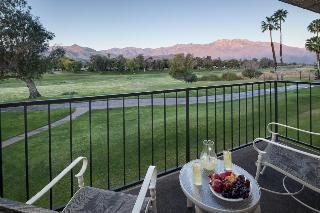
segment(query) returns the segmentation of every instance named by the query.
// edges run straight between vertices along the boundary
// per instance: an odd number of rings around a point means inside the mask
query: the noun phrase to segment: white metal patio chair
[[[318,213],[320,211],[304,203],[295,196],[303,190],[305,186],[314,191],[320,193],[320,154],[314,150],[298,146],[298,145],[278,140],[278,133],[274,132],[270,129],[270,125],[275,125],[313,135],[320,136],[320,134],[296,128],[282,124],[272,122],[268,124],[267,129],[272,135],[271,141],[264,138],[256,138],[253,143],[253,147],[258,153],[258,158],[256,163],[257,167],[255,179],[258,181],[260,174],[262,176],[267,166],[285,175],[282,181],[282,183],[286,193],[278,192],[264,188],[260,188],[263,190],[280,195],[286,195],[290,196],[303,205]],[[297,192],[290,192],[286,186],[285,181],[287,177],[288,177],[303,185]],[[258,149],[256,142],[263,141],[267,143],[266,149],[262,150]]]
[[[73,168],[80,162],[82,161],[82,167],[78,174],[74,176],[78,178],[79,190],[74,195],[63,210],[63,212],[111,212],[124,213],[130,212],[134,213],[147,212],[157,212],[156,203],[156,186],[157,172],[155,166],[149,166],[138,196],[124,193],[84,186],[84,180],[83,176],[86,170],[88,162],[86,157],[78,157],[56,177],[39,192],[25,203],[31,205],[35,202],[47,192]],[[146,197],[148,189],[150,190],[150,197]]]

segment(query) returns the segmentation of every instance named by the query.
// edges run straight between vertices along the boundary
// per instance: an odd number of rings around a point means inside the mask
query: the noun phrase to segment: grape
[[[246,188],[250,188],[250,181],[248,180],[246,180],[244,184],[244,185]]]

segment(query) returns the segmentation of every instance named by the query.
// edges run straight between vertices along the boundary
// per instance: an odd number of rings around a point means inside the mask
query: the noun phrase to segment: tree
[[[124,72],[126,69],[126,60],[123,55],[119,55],[114,59],[116,63],[116,67],[117,71],[122,72]]]
[[[127,66],[129,71],[133,72],[137,70],[138,68],[138,66],[135,59],[128,59],[127,61],[127,65],[125,66]]]
[[[272,31],[278,29],[278,25],[275,21],[274,17],[266,17],[266,20],[261,22],[261,26],[262,32],[264,32],[268,30],[269,32],[270,39],[272,52],[274,64],[274,68],[276,72],[277,66],[277,62],[275,52],[274,45],[272,37]]]
[[[29,98],[36,98],[41,96],[36,87],[34,80],[39,78],[47,71],[48,65],[48,58],[43,55],[47,51],[49,46],[48,41],[54,38],[54,34],[46,30],[40,22],[38,18],[33,16],[30,12],[31,8],[27,4],[25,0],[2,0],[0,7],[0,79],[16,78],[25,82],[29,90]]]
[[[61,47],[54,47],[51,51],[48,57],[51,62],[50,64],[50,68],[53,69],[57,69],[62,67],[60,67],[61,63],[60,62],[63,57],[64,59],[65,54],[65,50]]]
[[[192,54],[187,54],[185,58],[185,68],[188,72],[189,71],[193,69],[195,64],[194,59]]]
[[[314,20],[309,24],[307,28],[309,32],[316,34],[316,37],[313,37],[309,39],[307,39],[305,46],[307,50],[311,51],[316,53],[317,61],[317,79],[319,79],[320,77],[319,68],[320,70],[319,59],[319,42],[320,24],[320,19],[315,19],[317,20]]]
[[[260,68],[268,68],[272,67],[273,63],[273,61],[271,59],[264,57],[260,59],[259,64]]]
[[[283,55],[282,46],[282,23],[285,22],[287,15],[288,14],[287,10],[280,9],[276,11],[273,16],[279,27],[280,35],[280,62],[282,66],[283,64],[283,60],[282,53]]]
[[[172,60],[170,62],[170,69],[169,74],[174,78],[178,79],[182,79],[187,82],[193,82],[197,81],[197,76],[191,72],[194,66],[194,59],[192,55],[191,54],[187,54],[185,57],[184,54],[176,54]]]
[[[145,66],[144,56],[141,54],[139,54],[135,59],[135,61],[137,65],[139,70],[144,70]]]
[[[311,38],[306,40],[306,44],[305,45],[306,49],[312,52],[314,52],[316,53],[317,63],[317,79],[319,79],[320,77],[320,37],[313,37]]]
[[[320,19],[315,19],[317,20],[314,20],[309,24],[307,28],[309,32],[316,34],[317,37],[319,37],[320,29]]]
[[[185,68],[185,59],[184,54],[176,54],[172,60],[170,62],[170,69],[169,74],[174,78],[180,78],[184,76],[187,70]]]

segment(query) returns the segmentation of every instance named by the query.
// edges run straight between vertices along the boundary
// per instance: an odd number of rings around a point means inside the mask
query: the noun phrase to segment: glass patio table
[[[187,198],[187,207],[191,207],[195,204],[195,212],[221,212],[225,213],[238,212],[236,213],[249,212],[260,213],[260,205],[259,203],[261,194],[259,185],[258,184],[252,175],[250,175],[247,171],[236,165],[232,163],[232,168],[233,172],[239,174],[243,174],[246,178],[250,180],[251,184],[251,195],[246,199],[242,201],[235,202],[225,201],[217,197],[211,192],[209,184],[209,179],[204,171],[202,173],[202,185],[198,186],[193,184],[193,171],[192,166],[194,162],[199,162],[199,160],[194,160],[184,165],[180,172],[179,179],[182,190]],[[218,160],[216,170],[216,172],[220,172],[224,171],[224,165],[222,160]]]

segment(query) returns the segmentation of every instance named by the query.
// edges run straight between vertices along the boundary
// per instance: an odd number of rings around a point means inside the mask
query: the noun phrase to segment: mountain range
[[[141,54],[147,57],[151,56],[154,57],[172,57],[172,55],[180,53],[190,53],[195,56],[202,57],[211,56],[212,58],[231,59],[248,59],[257,58],[259,59],[263,57],[272,58],[272,54],[270,46],[270,42],[252,41],[245,39],[222,39],[206,44],[178,44],[169,47],[151,48],[138,48],[134,47],[118,48],[113,48],[105,50],[100,50],[98,51],[91,48],[79,46],[75,44],[71,46],[62,46],[66,51],[66,56],[73,59],[86,61],[90,59],[90,56],[98,54],[106,56],[109,54],[112,57],[122,54],[124,57],[131,58]],[[289,63],[300,63],[311,64],[315,63],[315,55],[309,52],[304,48],[295,47],[283,45],[283,52],[284,62]],[[275,49],[279,59],[279,43],[275,43]]]

